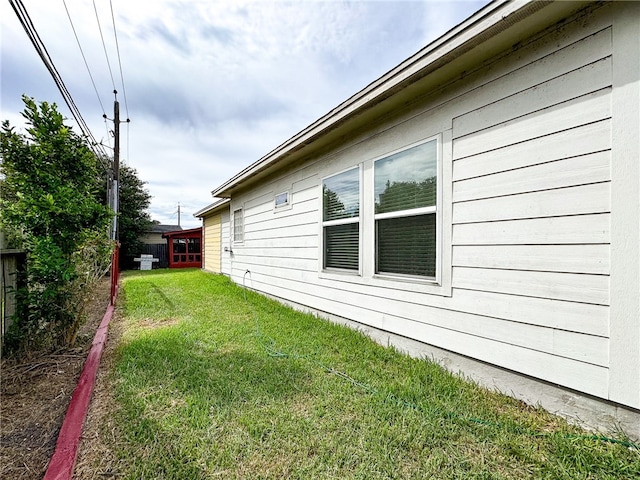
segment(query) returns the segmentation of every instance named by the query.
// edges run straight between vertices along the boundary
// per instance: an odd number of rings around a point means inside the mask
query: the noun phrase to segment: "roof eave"
[[[288,156],[312,143],[321,136],[336,128],[351,117],[376,105],[406,85],[413,83],[448,64],[459,56],[482,44],[495,35],[510,27],[550,4],[548,1],[506,0],[495,0],[394,68],[342,103],[322,117],[249,166],[244,169],[211,192],[214,197],[230,197],[233,190],[251,178],[274,166]]]
[[[201,218],[216,211],[221,209],[231,201],[227,198],[222,198],[212,203],[201,209],[193,214],[194,217]]]

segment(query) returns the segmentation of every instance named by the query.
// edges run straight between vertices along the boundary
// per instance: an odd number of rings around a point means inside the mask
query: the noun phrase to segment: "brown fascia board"
[[[409,86],[420,83],[420,91],[425,92],[459,73],[470,70],[487,59],[575,11],[593,1],[551,1],[495,0],[400,64],[294,136],[243,170],[211,192],[214,197],[230,197],[233,192],[246,187],[300,157],[313,148],[320,148],[374,117],[392,109],[394,105],[406,103],[407,99],[397,94]]]

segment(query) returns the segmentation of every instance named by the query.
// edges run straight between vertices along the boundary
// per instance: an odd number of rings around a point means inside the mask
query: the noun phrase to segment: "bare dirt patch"
[[[58,434],[72,394],[75,388],[96,331],[106,311],[109,302],[110,282],[106,277],[98,285],[87,308],[88,318],[79,331],[75,347],[56,351],[51,354],[35,356],[26,361],[16,361],[12,359],[3,359],[0,364],[1,379],[0,392],[0,478],[20,480],[42,478],[55,448]]]

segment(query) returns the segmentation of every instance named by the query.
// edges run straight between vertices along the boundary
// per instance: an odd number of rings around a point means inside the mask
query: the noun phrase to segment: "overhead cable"
[[[110,4],[112,20],[115,41],[118,60],[119,67],[122,86],[123,91],[123,95],[125,106],[125,110],[127,115],[127,119],[129,119],[129,116],[127,100],[126,91],[120,54],[119,45],[115,23],[115,20],[112,1],[110,0]]]
[[[97,22],[104,51],[106,60],[108,67],[111,79],[114,92],[117,90],[115,84],[111,67],[108,55],[106,46],[103,35],[99,18],[96,5],[95,0],[93,0],[93,4]]]
[[[77,42],[81,54],[93,86],[97,97],[101,107],[103,115],[105,113],[105,109],[103,105],[99,94],[93,77],[91,72],[83,50],[78,36],[76,31],[69,11],[65,0],[63,2],[70,24]]]
[[[71,113],[83,134],[89,141],[89,147],[98,158],[108,158],[105,149],[98,149],[98,143],[83,118],[70,93],[65,85],[36,29],[24,5],[21,0],[8,0],[38,54],[52,77]]]
[[[124,101],[126,114],[127,118],[126,123],[127,128],[126,133],[126,143],[127,153],[126,157],[127,161],[129,160],[130,130],[130,121],[126,91],[123,73],[121,58],[118,39],[112,0],[110,0],[110,7],[112,19],[113,29],[120,73]]]

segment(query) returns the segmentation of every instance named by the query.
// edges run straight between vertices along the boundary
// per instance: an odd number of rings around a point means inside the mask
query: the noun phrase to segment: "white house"
[[[433,357],[446,367],[519,398],[590,425],[606,428],[618,423],[634,437],[640,434],[640,2],[533,2],[497,0],[493,2],[211,192],[215,196],[229,199],[221,243],[222,271],[240,284],[249,269],[253,288],[290,304],[357,327],[384,343],[392,343],[414,354]]]

